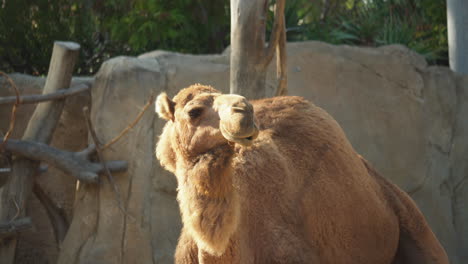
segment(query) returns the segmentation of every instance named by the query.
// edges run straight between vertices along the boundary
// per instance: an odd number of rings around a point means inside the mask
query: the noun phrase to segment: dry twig
[[[16,116],[16,112],[19,104],[21,104],[19,91],[16,85],[12,79],[5,73],[1,71],[0,70],[0,75],[4,76],[13,88],[15,92],[15,97],[16,99],[14,104],[12,108],[10,123],[9,128],[5,135],[4,134],[3,142],[0,146],[0,151],[4,149],[5,142],[7,141],[13,130],[15,125]]]
[[[70,152],[54,148],[49,145],[33,141],[9,139],[5,144],[5,149],[13,153],[27,158],[33,160],[43,161],[53,166],[58,168],[82,181],[90,183],[96,183],[98,180],[98,174],[104,171],[103,164],[92,162],[88,160],[90,155],[95,151],[93,145],[80,152]],[[110,161],[105,163],[108,169],[112,171],[126,171],[128,164],[126,161]]]
[[[64,238],[68,230],[69,224],[66,218],[64,210],[58,207],[53,201],[46,193],[39,184],[38,182],[35,182],[33,188],[33,192],[44,207],[51,222],[54,233],[56,239],[57,245],[60,245]]]
[[[265,52],[265,55],[263,60],[263,64],[266,66],[270,63],[275,53],[275,50],[279,40],[281,37],[281,27],[282,21],[284,24],[284,16],[285,0],[277,0],[275,10],[275,15],[273,27],[270,36],[270,40]]]
[[[276,65],[277,69],[277,76],[278,86],[275,94],[276,96],[287,95],[287,70],[286,47],[286,28],[285,23],[284,10],[280,10],[277,7],[275,16],[278,16],[279,24],[280,36],[276,48],[277,58],[276,56],[277,61]]]
[[[15,221],[17,219],[21,212],[21,208],[18,204],[15,198],[14,199],[14,196],[12,200],[14,204],[17,211],[16,212],[16,213],[10,221],[11,222]]]
[[[102,153],[102,149],[100,145],[99,139],[98,139],[91,121],[90,119],[90,115],[88,107],[84,107],[83,112],[85,117],[88,130],[93,140],[95,145],[95,149],[99,160],[103,166],[104,167],[104,171],[106,174],[116,196],[119,209],[126,215],[128,215],[126,211],[123,207],[122,201],[118,187],[113,177],[106,164]]]
[[[120,134],[112,139],[107,143],[101,147],[101,150],[103,150],[116,142],[127,133],[131,129],[137,124],[142,117],[145,112],[149,107],[149,106],[153,104],[154,100],[154,95],[152,94],[149,99],[147,103],[144,105],[142,109],[133,122],[128,125],[125,129],[120,132]]]

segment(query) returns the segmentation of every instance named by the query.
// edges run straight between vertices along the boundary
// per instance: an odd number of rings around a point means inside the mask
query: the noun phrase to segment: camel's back
[[[325,111],[301,97],[293,96],[286,96],[284,97],[277,97],[254,101],[255,116],[260,130],[270,133],[275,141],[284,141],[285,144],[300,146],[301,152],[305,151],[304,146],[315,149],[318,147],[324,147],[324,145],[334,145],[341,146],[345,143],[347,149],[351,147],[346,139],[344,134],[339,126],[333,118]]]
[[[398,229],[397,218],[390,209],[384,198],[379,185],[367,170],[336,121],[323,110],[300,97],[277,97],[253,102],[257,124],[260,130],[259,136],[253,146],[241,152],[239,159],[241,179],[239,183],[245,203],[246,226],[264,229],[266,238],[250,238],[253,244],[263,241],[289,241],[281,245],[275,244],[263,245],[272,252],[294,252],[299,255],[312,252],[319,256],[323,263],[378,263],[393,256],[398,241]],[[368,255],[362,257],[362,250],[370,250]],[[285,246],[290,250],[279,250]],[[327,262],[329,258],[334,260]]]
[[[258,144],[264,146],[266,140],[277,147],[279,154],[282,158],[287,159],[288,163],[292,169],[306,178],[311,178],[305,175],[312,175],[319,167],[324,162],[330,161],[323,158],[331,151],[336,158],[346,159],[341,161],[335,160],[336,165],[359,163],[359,169],[364,171],[364,167],[360,162],[358,157],[338,123],[325,111],[301,97],[293,96],[287,96],[283,97],[277,97],[260,100],[253,102],[257,124],[260,130],[260,136]]]
[[[258,141],[252,149],[253,152],[264,150],[263,157],[259,154],[257,159],[277,159],[282,165],[284,174],[280,176],[271,173],[268,177],[277,178],[288,178],[293,192],[298,193],[297,189],[303,188],[304,193],[309,193],[311,188],[317,188],[317,195],[323,190],[334,194],[338,188],[343,188],[344,193],[352,194],[358,197],[363,194],[369,197],[374,196],[379,201],[385,199],[379,185],[374,177],[369,174],[359,155],[354,150],[340,126],[327,112],[300,97],[288,96],[261,100],[254,103],[257,121],[260,131]],[[262,175],[262,168],[257,173]]]

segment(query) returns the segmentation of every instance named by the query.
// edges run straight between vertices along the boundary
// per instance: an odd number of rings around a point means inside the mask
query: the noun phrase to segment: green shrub
[[[80,43],[83,51],[80,57],[81,66],[86,65],[84,62],[93,52],[92,34],[88,34],[93,31],[93,24],[89,13],[85,12],[82,1],[60,0],[51,1],[45,0],[5,0],[3,5],[0,9],[0,66],[3,70],[20,72],[38,75],[43,74],[47,72],[52,49],[53,40],[71,40]],[[78,72],[84,71],[83,67],[78,67]]]
[[[9,72],[14,71],[38,75],[47,73],[52,47],[53,40],[69,40],[78,42],[82,46],[75,74],[93,74],[100,66],[103,60],[118,55],[137,55],[151,50],[160,49],[189,53],[219,53],[229,45],[230,28],[229,7],[229,0],[102,0],[98,1],[86,0],[2,0],[0,5],[0,69]],[[399,43],[407,46],[424,55],[431,63],[448,64],[445,0],[286,0],[285,16],[288,41],[318,40],[336,44],[375,46]],[[274,0],[270,2],[267,24],[267,31],[272,29]]]
[[[306,38],[311,39],[324,40],[330,43],[371,46],[377,46],[393,44],[402,44],[422,54],[431,63],[448,64],[448,58],[447,32],[446,25],[445,0],[357,0],[353,1],[343,1],[344,5],[333,12],[329,12],[327,19],[313,20],[307,25]]]
[[[129,53],[136,54],[155,49],[161,49],[192,53],[210,53],[221,52],[228,44],[228,37],[230,33],[228,5],[230,1],[210,0],[201,1],[193,0],[136,0],[132,1],[118,0],[107,0],[103,9],[98,10],[102,30],[109,32],[111,41],[125,45]]]
[[[229,44],[229,0],[208,0],[204,1],[194,0],[105,0],[99,1],[83,0],[4,0],[5,4],[0,10],[0,69],[9,72],[14,71],[38,75],[47,73],[54,40],[68,40],[78,42],[81,46],[80,58],[76,70],[76,74],[93,74],[105,59],[119,55],[136,55],[150,50],[161,49],[191,53],[219,53]]]

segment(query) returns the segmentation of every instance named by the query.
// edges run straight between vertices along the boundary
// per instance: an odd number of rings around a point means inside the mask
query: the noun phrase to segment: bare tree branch
[[[0,238],[2,238],[14,236],[19,232],[32,228],[32,222],[30,218],[28,217],[23,217],[25,218],[20,218],[13,221],[10,221],[6,223],[0,223]]]
[[[154,100],[154,95],[152,94],[148,100],[148,101],[144,106],[140,113],[137,116],[134,121],[130,124],[123,130],[119,133],[119,135],[115,137],[107,143],[101,147],[102,150],[108,147],[116,142],[123,136],[131,129],[137,124],[142,117],[145,112],[149,107],[149,106],[153,104]]]
[[[17,155],[20,155],[34,160],[43,161],[58,168],[82,181],[90,183],[94,183],[99,181],[98,174],[105,172],[105,166],[109,169],[110,172],[115,172],[126,171],[128,164],[126,161],[112,161],[103,163],[95,163],[89,161],[91,155],[97,151],[96,145],[92,144],[85,149],[79,152],[70,152],[57,149],[41,143],[30,141],[8,140],[7,144],[0,140],[0,143],[5,144],[5,149]],[[130,124],[115,137],[99,149],[101,150],[108,147],[119,140],[132,128],[139,122],[145,112],[154,101],[154,97],[152,94],[148,100],[148,101],[132,123]],[[113,181],[112,175],[110,179],[112,183]],[[92,130],[91,135],[96,133]]]
[[[103,169],[106,174],[116,196],[119,209],[126,215],[128,215],[123,205],[119,190],[117,185],[106,163],[105,162],[100,145],[99,139],[98,139],[91,121],[88,107],[84,107],[83,112],[85,116],[87,126],[91,136],[94,142],[97,154],[100,162],[101,162]]]
[[[263,59],[263,65],[266,66],[270,63],[275,53],[275,50],[281,35],[281,28],[284,27],[284,16],[285,0],[277,0],[275,10],[275,17],[273,27],[270,36],[270,40],[265,52],[265,55]]]
[[[68,96],[74,95],[85,91],[89,90],[91,86],[89,83],[81,83],[71,87],[67,89],[60,89],[55,92],[47,94],[35,95],[24,95],[19,97],[19,104],[33,104],[53,100],[62,99]],[[15,103],[17,96],[11,96],[7,97],[0,97],[0,105],[5,104],[10,104]]]
[[[90,160],[92,154],[94,154],[96,150],[96,146],[93,144],[89,144],[87,148],[81,151],[75,153],[78,158]]]
[[[69,226],[65,213],[63,209],[58,207],[53,201],[45,192],[39,184],[40,183],[36,182],[33,187],[33,192],[44,207],[45,208],[53,229],[57,244],[60,245],[64,238],[68,230]]]
[[[19,91],[14,82],[6,73],[0,71],[0,75],[3,75],[7,80],[13,88],[15,92],[15,96],[12,97],[14,105],[13,105],[11,114],[10,123],[8,131],[4,134],[3,141],[7,141],[14,128],[16,118],[16,114],[17,108],[20,103],[20,96]],[[1,145],[0,146],[0,151],[4,149],[4,144],[3,144]]]
[[[98,174],[104,172],[103,164],[91,162],[86,159],[92,152],[93,146],[81,152],[75,153],[57,149],[49,146],[45,144],[33,141],[19,140],[9,139],[4,145],[6,150],[18,155],[37,161],[43,161],[53,166],[58,168],[82,181],[90,183],[94,183],[98,182]],[[126,171],[128,164],[126,161],[110,161],[105,163],[109,170],[115,172]]]
[[[276,56],[277,61],[276,65],[277,69],[277,76],[278,86],[275,95],[278,96],[287,95],[287,69],[286,46],[286,30],[284,13],[280,13],[280,37],[276,48],[277,58]]]

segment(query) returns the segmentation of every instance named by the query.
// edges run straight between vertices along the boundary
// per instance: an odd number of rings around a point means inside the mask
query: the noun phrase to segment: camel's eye
[[[194,119],[200,117],[203,112],[203,108],[197,107],[199,108],[194,108],[189,111],[188,114],[190,117],[190,118]]]

